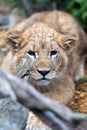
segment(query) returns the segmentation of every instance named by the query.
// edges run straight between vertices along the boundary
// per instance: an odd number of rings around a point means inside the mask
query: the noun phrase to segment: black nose
[[[36,70],[42,75],[44,76],[48,74],[50,71],[51,70],[38,70],[40,69]]]

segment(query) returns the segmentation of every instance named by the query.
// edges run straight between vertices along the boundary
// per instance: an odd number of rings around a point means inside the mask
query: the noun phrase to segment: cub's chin
[[[45,80],[42,79],[37,81],[36,80],[36,85],[41,86],[48,86],[50,82],[50,80],[43,79]]]

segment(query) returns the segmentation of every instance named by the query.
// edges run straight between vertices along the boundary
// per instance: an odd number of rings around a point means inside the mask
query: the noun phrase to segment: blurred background
[[[12,23],[13,24],[17,22],[26,17],[28,17],[32,14],[39,11],[39,12],[43,11],[52,10],[56,10],[54,9],[65,11],[69,13],[75,17],[79,22],[86,32],[87,32],[87,0],[0,0],[0,26],[4,25],[8,25],[9,21],[11,22],[12,21]],[[12,19],[13,19],[13,21],[11,20]]]

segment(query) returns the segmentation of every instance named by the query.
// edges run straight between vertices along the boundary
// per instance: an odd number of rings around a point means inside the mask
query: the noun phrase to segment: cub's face
[[[74,37],[70,37],[70,35],[66,35],[58,33],[54,30],[47,27],[42,24],[40,25],[37,24],[32,27],[28,29],[23,33],[19,36],[16,32],[16,36],[12,35],[14,34],[7,35],[11,38],[7,37],[7,40],[9,44],[11,39],[11,46],[14,46],[14,50],[13,48],[14,54],[14,59],[16,56],[16,61],[19,64],[22,58],[26,58],[26,59],[28,66],[29,75],[29,79],[33,81],[38,85],[45,86],[43,85],[47,85],[56,78],[60,78],[60,77],[64,76],[67,70],[68,61],[67,52],[71,47],[72,49],[73,44],[75,41]],[[17,41],[21,41],[19,42],[17,44]],[[15,47],[14,45],[15,43]]]
[[[48,39],[44,38],[46,39],[37,38],[39,39],[35,38],[35,39],[30,41],[25,48],[27,49],[25,49],[26,51],[25,56],[26,56],[29,67],[29,74],[30,78],[31,78],[39,85],[47,85],[52,79],[63,76],[66,71],[67,65],[68,62],[67,57],[66,55],[58,45],[52,38],[51,40],[51,37],[46,38]]]

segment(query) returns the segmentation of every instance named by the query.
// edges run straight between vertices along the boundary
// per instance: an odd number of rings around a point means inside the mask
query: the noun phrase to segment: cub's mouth
[[[50,82],[50,79],[48,79],[44,77],[43,78],[36,80],[35,80],[37,85],[43,86],[47,86]]]
[[[27,76],[29,76],[29,70],[27,70],[27,72],[22,75],[21,78],[23,79]],[[50,79],[43,77],[39,79],[34,79],[37,81],[39,81],[44,80],[45,82],[45,80],[50,81]]]
[[[28,80],[30,76],[30,80],[32,78],[37,85],[43,86],[47,86],[54,77],[54,76],[49,78],[49,75],[47,78],[47,75],[43,76],[39,74],[38,76],[38,74],[34,74],[32,75],[28,69],[27,71],[22,73],[20,77],[22,79]],[[51,74],[51,76],[52,76],[52,75]]]
[[[49,80],[47,81],[51,80],[44,77],[39,79],[36,81],[45,80]]]

